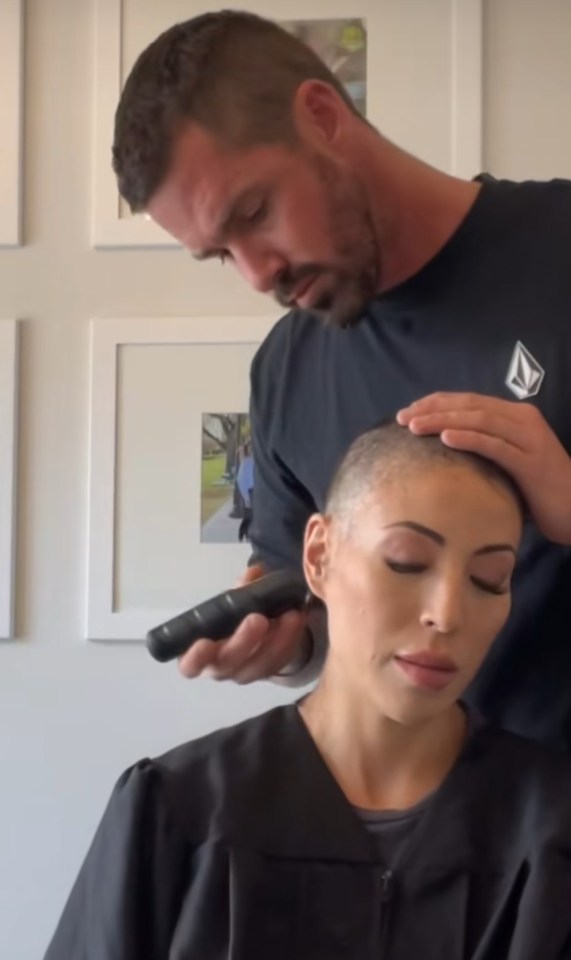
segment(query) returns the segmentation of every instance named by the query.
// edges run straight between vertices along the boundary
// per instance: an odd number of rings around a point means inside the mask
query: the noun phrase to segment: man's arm
[[[286,568],[301,570],[305,524],[317,507],[309,492],[293,473],[279,453],[284,444],[280,432],[288,412],[280,376],[283,353],[262,348],[252,365],[250,400],[251,436],[255,477],[253,489],[253,519],[249,532],[253,550],[247,569],[238,585],[244,585],[267,572]],[[244,619],[233,635],[221,641],[199,640],[179,659],[179,669],[188,679],[202,676],[244,684],[264,679],[290,687],[304,686],[316,679],[322,669],[327,641],[323,622],[304,611],[289,611],[278,619],[270,621],[258,614],[252,614]]]
[[[273,440],[264,415],[260,415],[252,396],[250,411],[252,446],[255,469],[255,482],[253,496],[253,508],[254,516],[250,531],[253,553],[251,563],[260,563],[270,570],[289,568],[301,569],[304,531],[307,521],[316,508],[313,498],[273,450]]]
[[[304,532],[308,518],[317,508],[310,494],[288,468],[274,449],[274,429],[271,424],[271,404],[259,396],[258,384],[252,379],[250,410],[253,455],[256,474],[253,497],[253,520],[249,533],[253,551],[249,565],[260,564],[266,569],[275,570],[289,567],[301,570]],[[310,615],[303,641],[294,658],[277,674],[269,678],[275,683],[290,687],[304,686],[314,681],[322,670],[327,646],[327,633],[324,614],[318,609]]]

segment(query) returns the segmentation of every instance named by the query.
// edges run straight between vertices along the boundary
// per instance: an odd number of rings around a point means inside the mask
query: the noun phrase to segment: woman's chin
[[[417,727],[431,722],[451,711],[456,703],[456,698],[451,696],[437,695],[428,697],[416,691],[409,691],[406,695],[393,693],[375,697],[375,705],[382,716],[396,724],[409,728]]]

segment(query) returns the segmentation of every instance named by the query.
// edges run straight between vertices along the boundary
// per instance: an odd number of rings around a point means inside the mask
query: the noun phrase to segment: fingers
[[[302,641],[307,620],[306,616],[296,611],[290,611],[277,621],[271,621],[267,634],[249,659],[231,675],[221,679],[232,679],[239,684],[246,684],[275,676],[297,656]]]
[[[216,641],[205,639],[195,642],[192,646],[179,660],[179,668],[185,677],[194,678],[202,674],[205,670],[216,671],[222,654],[230,648],[230,653],[226,652],[225,660],[227,665],[234,660],[238,663],[244,663],[258,647],[268,629],[269,623],[266,618],[258,614],[251,614],[243,620],[238,628],[228,640]]]
[[[278,620],[270,621],[258,614],[252,614],[245,618],[232,636],[224,641],[201,640],[195,643],[188,652],[179,659],[179,669],[186,678],[195,678],[202,675],[218,680],[231,679],[239,683],[247,683],[274,676],[295,657],[303,636],[303,630],[308,617],[300,611],[290,611]]]
[[[458,434],[470,435],[470,443],[476,434],[499,440],[521,452],[525,450],[526,439],[529,443],[528,431],[523,430],[518,418],[505,416],[488,410],[480,409],[476,410],[449,410],[436,413],[413,417],[408,425],[411,432],[418,435],[441,434],[445,444],[444,432]],[[461,448],[473,450],[472,446],[466,447],[461,443]]]
[[[436,392],[421,398],[398,412],[397,421],[402,425],[408,425],[414,417],[455,409],[463,411],[478,410],[493,410],[500,411],[505,414],[511,407],[512,409],[517,405],[510,401],[473,393]],[[520,409],[525,405],[517,404]]]
[[[519,473],[524,461],[523,451],[518,447],[500,438],[476,431],[462,430],[447,430],[441,434],[441,439],[444,444],[454,449],[472,452],[492,460],[519,480]]]
[[[235,586],[238,587],[246,585],[258,579],[267,572],[265,568],[262,564],[258,564],[248,567],[246,570],[237,580]]]
[[[232,636],[223,641],[199,640],[178,661],[179,670],[187,679],[203,676],[218,680],[232,680],[243,684],[274,676],[296,657],[303,639],[307,616],[306,612],[292,610],[272,622],[259,614],[251,614],[245,618]],[[266,572],[263,566],[258,564],[248,568],[235,585],[242,586],[257,579]]]

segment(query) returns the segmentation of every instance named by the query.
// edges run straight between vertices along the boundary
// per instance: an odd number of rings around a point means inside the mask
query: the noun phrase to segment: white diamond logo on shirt
[[[545,371],[521,341],[518,341],[513,353],[505,383],[515,396],[522,401],[537,395],[544,379]]]

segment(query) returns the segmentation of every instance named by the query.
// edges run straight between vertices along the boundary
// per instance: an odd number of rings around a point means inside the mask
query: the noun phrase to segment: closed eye
[[[266,201],[262,200],[253,208],[240,213],[237,219],[238,225],[247,227],[255,225],[261,222],[267,214],[268,210],[268,205]]]
[[[506,595],[510,588],[509,583],[505,584],[494,584],[476,577],[472,576],[471,581],[478,589],[495,596]],[[388,567],[395,572],[401,574],[408,574],[410,575],[423,573],[427,568],[425,564],[402,563],[387,559],[385,561]]]
[[[498,585],[487,582],[476,577],[472,576],[471,579],[473,584],[483,591],[498,596],[507,594],[510,588],[508,583],[507,585],[501,584]]]
[[[237,234],[250,229],[261,223],[267,215],[268,211],[268,205],[267,201],[263,200],[258,205],[251,209],[243,212],[237,213],[227,228]],[[230,252],[226,249],[220,251],[216,254],[222,265],[232,258]]]
[[[426,569],[426,565],[420,564],[401,563],[391,560],[385,560],[386,563],[389,568],[395,572],[403,574],[418,574],[424,572]]]

